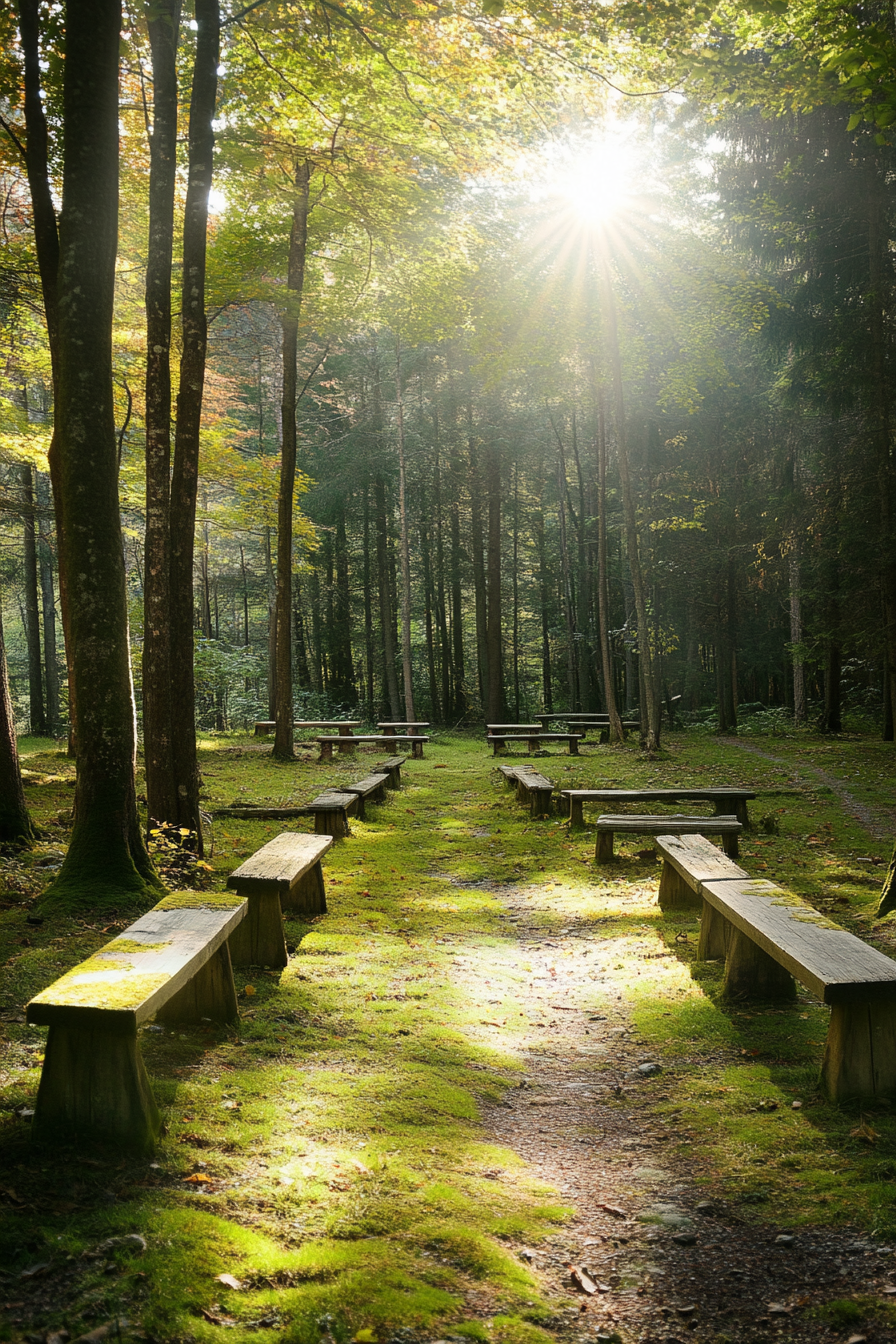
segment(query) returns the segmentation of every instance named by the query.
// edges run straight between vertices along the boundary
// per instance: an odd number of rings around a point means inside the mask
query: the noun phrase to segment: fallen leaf
[[[767,1309],[770,1315],[785,1315],[790,1314],[791,1309],[783,1304],[773,1302],[768,1304]]]
[[[200,1307],[201,1314],[207,1321],[213,1324],[221,1326],[235,1326],[237,1323],[235,1319],[224,1315],[220,1315]]]
[[[40,1262],[32,1265],[21,1271],[18,1275],[19,1279],[29,1280],[35,1278],[40,1277],[50,1269],[50,1262]]]
[[[235,1291],[241,1290],[243,1286],[242,1282],[232,1275],[228,1273],[223,1273],[215,1276],[215,1280],[225,1286],[230,1288]]]
[[[626,1211],[620,1207],[605,1203],[599,1203],[598,1207],[616,1217],[625,1218],[628,1216]]]
[[[253,996],[256,994],[256,990],[254,986],[247,984],[244,988],[243,993],[247,996]]]
[[[592,1280],[587,1271],[580,1267],[571,1266],[570,1276],[573,1281],[581,1290],[590,1295],[597,1293],[597,1284]]]
[[[854,1137],[870,1144],[874,1144],[880,1136],[867,1121],[863,1119],[859,1125],[850,1131],[850,1137]]]
[[[370,1328],[363,1328],[358,1331],[354,1337],[353,1344],[375,1344],[376,1338],[375,1332]]]
[[[212,1178],[204,1173],[195,1173],[185,1178],[183,1178],[185,1183],[201,1184],[212,1183]]]

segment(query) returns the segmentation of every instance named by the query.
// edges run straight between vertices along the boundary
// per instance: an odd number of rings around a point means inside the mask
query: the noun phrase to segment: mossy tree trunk
[[[896,846],[893,852],[884,881],[876,917],[881,918],[896,909]]]
[[[118,74],[120,0],[71,0],[67,3],[63,101],[65,158],[60,222],[58,362],[56,432],[62,527],[58,541],[63,569],[77,580],[69,585],[70,667],[78,713],[76,748],[77,768],[73,834],[63,866],[44,896],[44,904],[70,903],[86,907],[143,893],[156,883],[138,822],[135,785],[136,727],[129,649],[127,605],[118,491],[118,459],[112,379],[112,329],[118,218]]]

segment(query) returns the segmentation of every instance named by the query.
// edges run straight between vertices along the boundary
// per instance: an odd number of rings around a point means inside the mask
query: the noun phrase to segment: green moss
[[[245,903],[246,897],[229,891],[212,892],[182,891],[169,894],[162,898],[153,908],[159,910],[192,909],[200,910],[205,909],[213,910],[234,909]]]

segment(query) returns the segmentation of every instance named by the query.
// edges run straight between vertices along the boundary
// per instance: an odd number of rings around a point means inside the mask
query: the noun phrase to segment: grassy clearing
[[[29,801],[45,835],[32,855],[5,858],[0,916],[0,1161],[0,1265],[7,1267],[3,1338],[38,1323],[77,1331],[119,1313],[160,1339],[218,1339],[222,1320],[237,1322],[228,1338],[299,1340],[388,1338],[400,1330],[529,1344],[546,1338],[557,1305],[517,1252],[549,1236],[566,1215],[561,1201],[511,1150],[484,1142],[479,1109],[525,1077],[528,1050],[551,1039],[527,941],[554,942],[558,980],[575,978],[581,1011],[617,1021],[626,1016],[665,1070],[639,1094],[670,1122],[681,1167],[708,1190],[740,1201],[747,1216],[794,1223],[851,1223],[895,1237],[896,1121],[887,1107],[863,1114],[829,1107],[815,1093],[827,1012],[803,994],[792,1007],[728,1008],[719,1001],[721,966],[695,963],[698,923],[686,913],[664,918],[656,904],[659,866],[637,855],[644,838],[618,843],[618,862],[595,869],[593,829],[570,833],[561,819],[531,822],[502,784],[481,740],[438,738],[404,772],[405,786],[333,848],[325,866],[329,915],[286,925],[292,961],[283,972],[240,971],[240,1028],[144,1029],[141,1046],[168,1128],[151,1163],[78,1147],[56,1153],[31,1147],[20,1109],[34,1104],[44,1035],[19,1021],[26,1000],[122,930],[137,912],[123,907],[99,920],[29,917],[64,848],[72,782],[71,765],[45,742],[22,743]],[[875,925],[873,913],[887,852],[800,765],[818,745],[825,770],[870,789],[862,799],[882,815],[891,797],[893,747],[877,743],[769,742],[781,765],[697,734],[673,738],[659,760],[646,761],[633,749],[588,748],[579,760],[558,756],[539,764],[559,786],[743,783],[761,790],[741,862],[753,874],[771,877],[839,922],[890,948],[891,922]],[[331,783],[360,777],[377,757],[279,765],[252,739],[220,738],[200,744],[207,804],[301,802]],[[211,887],[281,828],[276,822],[216,821]],[[147,1237],[145,1256],[121,1246],[85,1259],[106,1238],[132,1232]],[[512,886],[525,913],[511,919],[493,883]],[[612,1077],[612,1055],[595,1053],[586,1068],[598,1080]],[[36,1262],[50,1269],[23,1284],[17,1273]]]

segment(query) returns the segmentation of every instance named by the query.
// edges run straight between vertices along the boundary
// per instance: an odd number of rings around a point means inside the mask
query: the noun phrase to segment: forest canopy
[[[615,736],[623,713],[638,715],[648,749],[659,744],[663,715],[734,733],[754,716],[893,734],[896,622],[892,424],[894,47],[891,10],[819,4],[375,4],[266,0],[242,6],[160,0],[121,11],[107,0],[22,0],[2,23],[0,307],[4,356],[0,371],[1,573],[12,726],[73,738],[84,813],[100,771],[126,799],[116,822],[127,883],[152,883],[133,786],[134,708],[144,744],[148,822],[179,826],[201,850],[195,734],[275,721],[275,755],[293,755],[293,718],[527,721],[537,709],[608,710]],[[88,105],[80,77],[91,61],[105,95]],[[95,840],[74,844],[82,882]],[[119,737],[110,756],[108,714],[115,703]],[[89,396],[77,381],[88,366],[97,384]],[[102,645],[100,665],[78,663]]]

